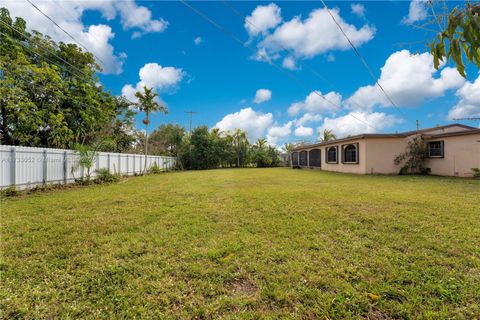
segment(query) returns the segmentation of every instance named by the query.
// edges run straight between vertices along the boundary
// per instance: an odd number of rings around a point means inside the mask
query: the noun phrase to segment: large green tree
[[[20,18],[12,19],[7,9],[0,7],[0,136],[2,144],[21,145],[41,147],[71,147],[77,143],[86,145],[93,144],[105,135],[131,135],[125,123],[125,105],[130,103],[118,99],[102,88],[96,75],[100,69],[91,53],[85,52],[73,44],[58,43],[36,31],[27,31],[27,22]],[[125,150],[129,139],[119,139],[119,145],[115,150]]]

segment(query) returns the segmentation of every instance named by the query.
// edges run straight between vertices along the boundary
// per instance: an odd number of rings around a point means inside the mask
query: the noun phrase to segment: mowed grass
[[[312,318],[327,319],[370,318],[471,319],[480,317],[480,180],[431,177],[363,176],[283,168],[268,169],[243,169],[178,172],[133,178],[117,184],[77,188],[4,199],[1,204],[1,318],[78,318]]]

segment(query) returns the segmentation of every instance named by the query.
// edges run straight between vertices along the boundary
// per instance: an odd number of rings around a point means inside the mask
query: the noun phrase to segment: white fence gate
[[[1,162],[0,173],[0,189],[5,187],[14,186],[18,189],[24,189],[40,185],[51,183],[67,184],[86,175],[81,168],[73,169],[79,158],[78,154],[72,150],[43,148],[11,146],[0,145],[0,158]],[[103,152],[99,152],[95,162],[94,166],[91,170],[91,177],[94,178],[96,169],[107,168],[110,172],[125,175],[132,175],[143,172],[145,168],[145,156],[137,154],[130,154]],[[173,157],[157,156],[148,155],[147,158],[147,170],[155,163],[164,171],[171,169],[175,164],[176,159]]]

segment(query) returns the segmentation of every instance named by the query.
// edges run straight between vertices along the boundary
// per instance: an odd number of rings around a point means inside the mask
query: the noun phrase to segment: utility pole
[[[190,115],[189,131],[191,134],[192,128],[192,115],[195,114],[199,114],[199,112],[190,111],[186,111],[183,113],[186,113]]]
[[[419,121],[417,118],[416,123],[416,130],[419,131]]]

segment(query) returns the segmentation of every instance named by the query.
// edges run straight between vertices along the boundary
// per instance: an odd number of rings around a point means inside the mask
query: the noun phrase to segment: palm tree
[[[335,134],[333,133],[331,129],[324,129],[324,130],[322,134],[319,138],[320,142],[326,142],[331,140],[335,140],[337,138]]]
[[[267,140],[264,138],[258,138],[257,142],[256,143],[257,148],[262,149],[267,146]]]
[[[154,112],[159,111],[164,114],[168,113],[167,107],[157,102],[156,97],[158,97],[157,93],[153,92],[153,88],[147,88],[145,85],[143,88],[143,92],[139,91],[136,92],[135,95],[138,99],[137,105],[140,111],[145,112],[145,118],[143,121],[146,127],[145,136],[145,144],[144,148],[145,160],[144,171],[146,172],[147,163],[148,141],[148,126],[150,122],[149,117],[150,113]]]
[[[248,140],[246,132],[239,129],[236,129],[233,133],[234,148],[235,148],[237,156],[237,167],[243,166],[244,165],[247,149],[248,144]]]

